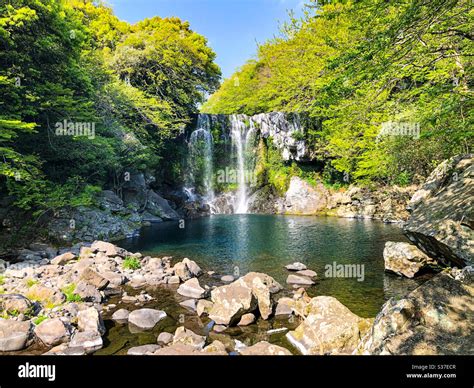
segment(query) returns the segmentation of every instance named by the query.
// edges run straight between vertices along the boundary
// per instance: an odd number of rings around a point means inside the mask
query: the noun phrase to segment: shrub
[[[124,269],[136,270],[141,268],[141,266],[140,262],[137,258],[133,257],[128,257],[124,259],[123,266]]]

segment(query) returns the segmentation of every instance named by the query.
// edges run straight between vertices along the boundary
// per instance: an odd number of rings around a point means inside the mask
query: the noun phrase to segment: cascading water
[[[191,133],[188,145],[188,186],[187,190],[195,200],[195,195],[196,191],[203,195],[206,201],[210,202],[214,199],[213,180],[213,137],[210,128],[210,118],[208,115],[200,114],[197,123],[197,129]]]
[[[197,125],[190,137],[188,143],[188,171],[185,191],[189,202],[202,201],[210,205],[212,213],[224,213],[233,212],[239,214],[244,214],[249,212],[253,184],[256,183],[255,170],[257,158],[257,152],[260,139],[270,139],[275,147],[280,150],[282,159],[286,161],[294,160],[299,161],[308,160],[307,150],[305,144],[303,126],[299,115],[277,112],[249,116],[241,114],[229,115],[216,115],[200,114],[197,121]],[[212,133],[217,132],[220,136],[214,140]],[[233,186],[237,185],[236,190],[229,190]],[[220,194],[215,197],[215,191]]]
[[[247,190],[245,166],[245,154],[247,142],[245,141],[247,128],[239,115],[233,115],[231,118],[231,135],[233,144],[237,154],[237,164],[238,186],[238,190],[234,207],[236,214],[244,214],[248,212],[247,195]]]

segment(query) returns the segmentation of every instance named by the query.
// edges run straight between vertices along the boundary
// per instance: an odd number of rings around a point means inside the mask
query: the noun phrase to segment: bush
[[[139,260],[137,258],[133,257],[128,257],[124,259],[123,266],[124,269],[136,270],[141,268],[141,264]]]

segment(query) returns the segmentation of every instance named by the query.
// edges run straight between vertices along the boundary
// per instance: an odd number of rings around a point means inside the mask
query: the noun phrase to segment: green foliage
[[[179,167],[181,152],[169,153],[181,127],[190,121],[190,114],[196,112],[206,93],[211,93],[218,87],[220,71],[214,61],[215,55],[204,37],[191,30],[189,24],[176,18],[162,19],[157,17],[132,25],[119,20],[104,2],[89,0],[13,0],[0,3],[0,160],[0,192],[6,191],[15,196],[19,207],[38,213],[70,206],[91,205],[98,188],[111,187],[119,191],[124,180],[120,178],[125,171],[153,172],[172,168],[172,174],[163,174],[163,179],[181,179]],[[79,133],[60,133],[62,123],[75,125],[83,123],[94,130],[91,136],[83,136]]]
[[[126,257],[124,260],[122,265],[124,269],[135,270],[137,270],[141,268],[141,264],[139,260],[137,258],[133,257]]]
[[[38,280],[32,279],[27,279],[26,282],[25,281],[27,287],[30,288],[37,284],[38,284]]]
[[[251,60],[226,81],[201,109],[205,113],[241,113],[252,114],[271,111],[304,112],[321,121],[321,125],[310,128],[307,134],[308,145],[312,153],[325,160],[330,178],[325,180],[327,184],[342,183],[333,170],[349,174],[352,180],[360,183],[377,182],[406,184],[420,179],[442,160],[455,154],[472,151],[473,141],[473,98],[472,83],[474,46],[472,33],[474,10],[467,0],[399,1],[364,0],[360,1],[309,1],[305,15],[301,20],[293,18],[283,26],[280,35],[260,46],[256,60]],[[378,139],[383,123],[389,122],[418,124],[422,132],[419,139],[406,136],[388,136]],[[280,187],[284,186],[281,172],[276,171],[273,178]]]
[[[0,275],[0,286],[5,284],[5,277],[4,275]]]
[[[36,317],[33,321],[35,325],[39,325],[40,324],[47,319],[48,319],[48,317],[43,315],[38,315],[40,316]]]
[[[66,297],[66,301],[69,302],[79,302],[82,300],[80,296],[79,295],[74,293],[76,286],[75,284],[69,284],[61,289],[61,290]]]

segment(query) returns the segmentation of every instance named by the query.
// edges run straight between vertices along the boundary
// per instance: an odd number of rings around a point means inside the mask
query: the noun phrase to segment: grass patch
[[[27,279],[25,283],[28,288],[30,288],[37,284],[38,284],[38,280],[32,279]]]
[[[123,262],[123,265],[122,265],[124,269],[137,270],[141,268],[141,264],[139,260],[137,258],[133,257],[126,257]]]
[[[47,316],[41,315],[39,316],[33,320],[34,324],[37,325],[38,325],[48,318]]]

